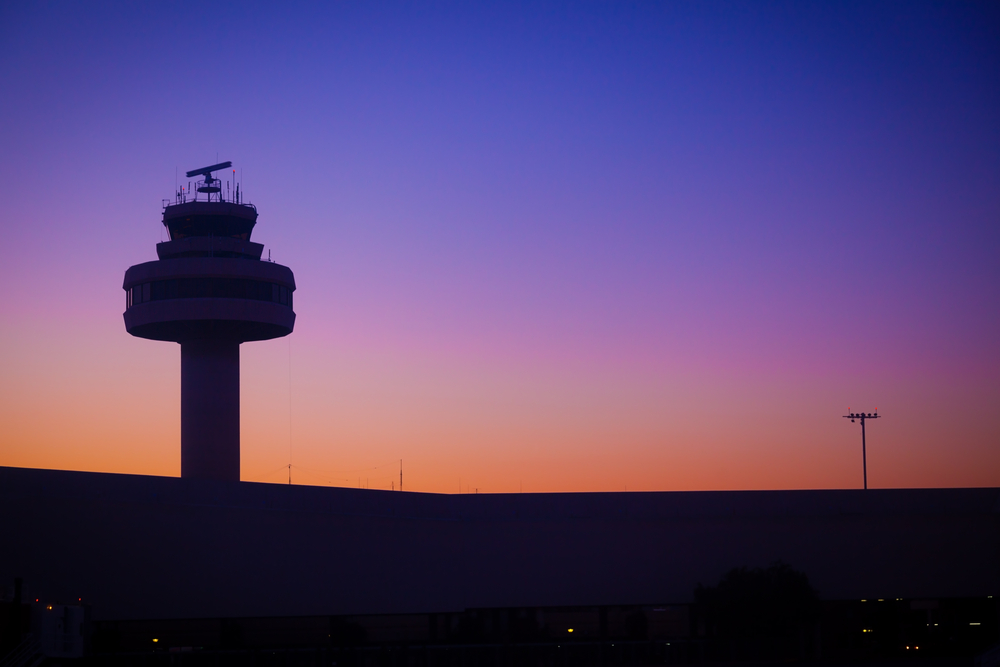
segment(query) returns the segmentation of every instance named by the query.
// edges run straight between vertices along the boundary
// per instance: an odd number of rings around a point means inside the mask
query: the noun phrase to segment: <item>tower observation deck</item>
[[[239,188],[213,177],[213,172],[230,169],[230,161],[186,173],[188,178],[202,176],[193,191],[182,187],[171,200],[164,200],[163,221],[171,240],[156,244],[158,259],[133,266],[126,270],[123,287],[126,292],[125,326],[128,333],[141,338],[179,343],[181,347],[181,476],[236,481],[240,479],[240,343],[284,337],[293,331],[295,316],[293,309],[294,276],[290,268],[262,259],[263,246],[250,240],[259,213],[252,204],[244,203]]]

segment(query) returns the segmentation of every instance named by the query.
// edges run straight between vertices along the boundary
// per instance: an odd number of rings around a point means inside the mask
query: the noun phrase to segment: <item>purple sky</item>
[[[179,351],[176,345],[133,339],[124,332],[122,274],[128,266],[152,259],[163,235],[159,203],[175,189],[175,173],[231,159],[261,216],[254,237],[296,273],[296,332],[287,340],[243,345],[243,479],[281,481],[290,455],[303,483],[390,485],[392,460],[410,461],[414,491],[853,487],[860,483],[860,430],[839,417],[850,407],[885,413],[871,428],[869,467],[872,486],[998,485],[1000,473],[1000,9],[987,3],[689,3],[336,4],[329,6],[5,4],[0,10],[0,175],[5,186],[0,337],[0,465],[179,474]]]

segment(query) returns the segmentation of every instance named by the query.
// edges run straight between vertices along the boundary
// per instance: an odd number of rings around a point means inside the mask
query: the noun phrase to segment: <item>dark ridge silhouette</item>
[[[167,650],[218,653],[178,664],[267,664],[266,651],[285,651],[282,664],[637,664],[738,659],[899,658],[908,643],[939,647],[944,656],[969,655],[998,639],[996,595],[1000,587],[1000,489],[953,489],[448,495],[10,468],[0,467],[1,589],[23,575],[33,622],[53,617],[91,637],[95,655],[120,656],[101,664],[168,664],[131,660],[136,655],[159,655]],[[819,630],[809,634],[809,585],[821,593]],[[767,569],[732,569],[740,564],[776,563]],[[11,601],[0,617],[21,618]],[[69,645],[64,632],[45,645]],[[325,651],[311,663],[301,651]]]

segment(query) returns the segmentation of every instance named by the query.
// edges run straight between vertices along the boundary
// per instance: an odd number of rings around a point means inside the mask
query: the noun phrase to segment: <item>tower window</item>
[[[292,303],[292,290],[274,283],[235,278],[181,278],[155,281],[134,286],[127,293],[127,307],[144,302],[177,299],[210,298],[244,299],[279,303],[291,307]]]

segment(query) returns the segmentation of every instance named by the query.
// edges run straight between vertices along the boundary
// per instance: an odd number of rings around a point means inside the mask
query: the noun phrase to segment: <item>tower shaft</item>
[[[186,477],[234,481],[240,481],[240,342],[229,339],[196,339],[181,342],[181,476]]]

